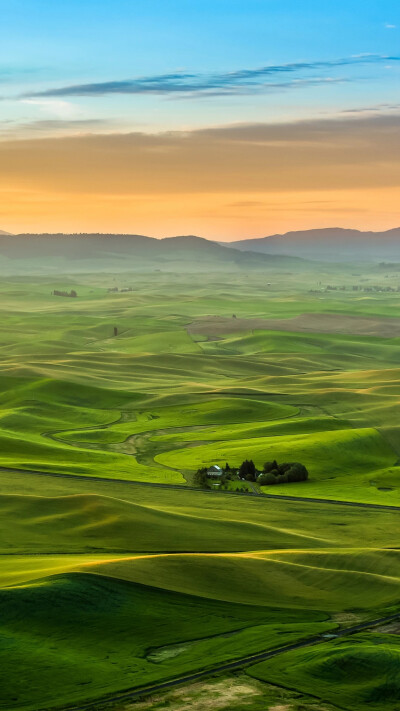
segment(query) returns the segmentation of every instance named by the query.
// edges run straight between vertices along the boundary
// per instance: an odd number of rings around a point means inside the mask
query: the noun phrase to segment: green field
[[[244,646],[250,651],[260,649],[267,637],[270,647],[277,646],[284,640],[289,642],[313,631],[323,631],[329,628],[320,615],[310,615],[299,622],[296,612],[285,616],[266,609],[221,603],[131,584],[101,576],[75,573],[74,575],[61,574],[20,587],[3,590],[0,595],[1,603],[8,611],[2,620],[4,639],[2,646],[1,668],[9,670],[11,660],[21,668],[18,676],[3,675],[2,691],[7,703],[3,708],[36,708],[39,703],[47,706],[61,704],[67,697],[70,703],[83,697],[97,696],[131,686],[147,683],[191,670],[208,658],[215,663],[237,656]],[[29,630],[26,629],[26,616],[29,616]],[[170,623],[171,616],[175,621],[173,630]]]
[[[105,287],[116,283],[123,288],[124,277],[92,275],[68,280],[78,290],[79,298],[72,301],[49,296],[56,283],[43,279],[27,284],[22,280],[3,280],[0,419],[0,464],[9,468],[180,484],[189,481],[200,463],[239,463],[247,455],[260,465],[273,454],[285,458],[291,453],[303,458],[311,473],[307,486],[292,485],[292,494],[392,504],[399,500],[397,460],[400,452],[399,415],[399,389],[400,339],[340,333],[340,316],[370,318],[374,334],[380,317],[396,315],[397,294],[362,295],[349,291],[308,294],[304,285],[310,276],[293,273],[283,285],[277,276],[266,294],[256,274],[250,284],[235,274],[216,289],[206,282],[196,288],[181,276],[159,275],[155,286],[149,277],[135,275],[136,288],[130,293],[108,294]],[[326,312],[338,319],[334,333],[322,334],[254,330],[197,337],[188,327],[193,323],[206,323],[210,313],[225,320],[234,313],[245,329],[246,319],[279,319]],[[118,337],[113,336],[114,325],[118,327]],[[346,273],[340,280],[354,279]]]
[[[367,708],[380,709],[385,708],[396,709],[400,693],[400,642],[396,635],[374,634],[359,634],[348,640],[338,640],[314,649],[302,650],[287,653],[279,659],[279,663],[274,660],[250,668],[248,673],[258,679],[272,682],[313,695],[337,705],[341,708],[351,708],[358,711]]]
[[[351,620],[367,620],[395,610],[400,582],[398,551],[390,549],[399,514],[394,511],[352,510],[340,506],[270,500],[186,491],[158,490],[137,484],[53,478],[3,472],[1,505],[0,598],[3,625],[1,641],[2,709],[33,709],[88,699],[200,669],[337,628],[345,611]],[[50,496],[41,495],[44,486]]]
[[[31,711],[64,707],[200,670],[352,624],[393,614],[398,608],[400,575],[399,512],[384,506],[400,506],[400,338],[378,335],[381,321],[399,315],[400,293],[360,293],[349,288],[358,279],[372,284],[384,278],[376,266],[345,265],[281,272],[198,275],[154,273],[4,278],[0,286],[0,606],[0,710]],[[286,653],[247,670],[258,710],[276,702],[279,687],[287,688],[288,709],[376,709],[395,711],[399,690],[397,636],[377,630]],[[237,466],[248,457],[260,468],[265,461],[298,461],[308,466],[309,481],[250,489],[252,496],[193,489],[193,476],[199,467],[213,464]],[[326,332],[249,328],[248,321],[302,317],[301,329],[314,314],[334,316]],[[342,317],[371,320],[371,334],[351,332]],[[53,289],[77,290],[77,300],[51,296]],[[324,291],[320,282],[348,286],[348,290]],[[339,501],[381,505],[377,508],[342,506]],[[231,698],[226,708],[239,711],[247,705]],[[133,288],[130,292],[108,293],[113,286]],[[397,287],[396,273],[388,275],[386,282]],[[300,497],[294,501],[279,500],[276,495]]]

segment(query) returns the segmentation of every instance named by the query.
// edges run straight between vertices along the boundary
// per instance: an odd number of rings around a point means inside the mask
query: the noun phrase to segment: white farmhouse
[[[220,478],[224,474],[224,470],[217,465],[214,465],[207,469],[207,477],[216,479]]]

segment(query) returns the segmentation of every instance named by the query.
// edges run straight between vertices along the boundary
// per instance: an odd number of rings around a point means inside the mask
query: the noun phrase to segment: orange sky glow
[[[212,239],[231,240],[299,229],[334,226],[382,230],[400,225],[400,165],[397,155],[398,117],[369,117],[308,121],[283,124],[246,124],[199,130],[153,134],[140,133],[66,136],[36,139],[4,140],[0,143],[0,228],[13,232],[106,232],[137,233],[160,237],[177,234],[198,234]]]

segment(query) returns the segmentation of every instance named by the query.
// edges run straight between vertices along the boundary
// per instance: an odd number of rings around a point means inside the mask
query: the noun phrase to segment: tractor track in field
[[[390,622],[397,621],[400,617],[400,612],[392,615],[352,626],[341,630],[331,631],[334,637],[330,638],[323,635],[316,635],[293,644],[283,646],[276,649],[249,655],[233,661],[220,664],[205,670],[196,672],[155,684],[129,690],[78,705],[64,707],[65,711],[86,711],[104,708],[111,704],[137,701],[144,697],[188,683],[200,680],[220,673],[238,670],[246,667],[275,657],[290,651],[329,642],[335,639],[351,635],[364,630],[368,630]]]
[[[263,498],[269,502],[277,500],[307,504],[327,504],[379,510],[400,512],[400,507],[392,504],[378,504],[363,502],[355,502],[343,500],[316,498],[312,498],[275,494],[270,495],[259,492],[250,492],[227,490],[216,491],[211,489],[202,489],[182,484],[172,484],[157,482],[148,482],[124,479],[80,475],[32,470],[16,469],[5,467],[0,467],[0,472],[7,472],[17,474],[26,474],[45,477],[64,478],[73,481],[80,481],[78,480],[115,484],[124,484],[132,486],[138,486],[169,490],[184,491],[189,491],[194,493],[218,496],[242,496]]]

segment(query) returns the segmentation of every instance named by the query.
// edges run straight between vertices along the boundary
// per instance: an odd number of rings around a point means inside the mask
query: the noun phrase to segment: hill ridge
[[[9,259],[20,269],[54,269],[62,267],[74,272],[82,270],[99,271],[110,267],[127,270],[156,269],[176,270],[181,266],[192,271],[234,268],[267,268],[271,266],[288,266],[301,261],[297,258],[275,255],[260,255],[250,251],[231,250],[225,245],[193,235],[168,237],[161,239],[142,235],[102,233],[24,233],[16,235],[0,235],[0,255]]]
[[[277,253],[288,256],[297,256],[317,260],[333,259],[337,261],[348,261],[352,259],[363,261],[373,260],[396,259],[400,260],[400,227],[393,228],[385,231],[365,231],[349,228],[330,227],[326,228],[292,231],[274,234],[265,237],[245,239],[230,243],[224,243],[230,248],[272,255]]]

